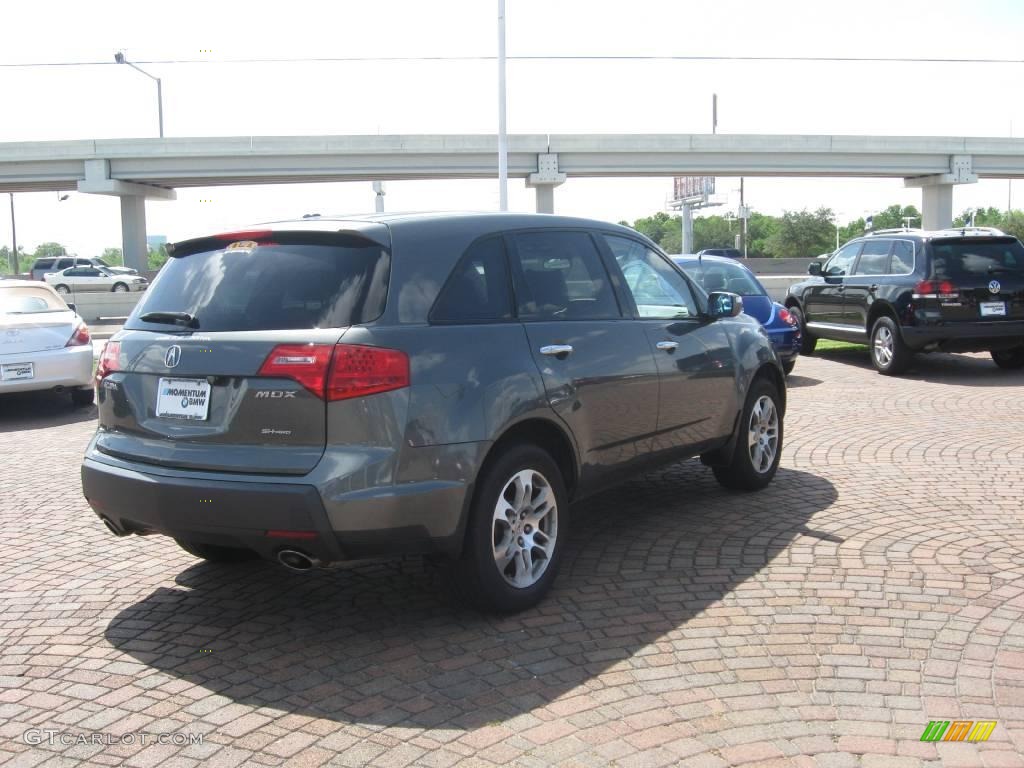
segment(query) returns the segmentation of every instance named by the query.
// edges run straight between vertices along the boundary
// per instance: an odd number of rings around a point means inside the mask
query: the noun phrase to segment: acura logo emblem
[[[992,280],[988,285],[989,292],[993,294],[998,294],[1001,290],[1001,284],[996,280]]]
[[[167,350],[165,357],[165,367],[172,368],[176,367],[180,361],[181,353],[181,348],[177,345],[172,345]]]

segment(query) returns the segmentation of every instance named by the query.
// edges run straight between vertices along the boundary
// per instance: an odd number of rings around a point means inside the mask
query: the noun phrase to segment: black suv
[[[452,558],[456,586],[483,607],[513,611],[535,603],[550,586],[568,535],[570,503],[655,464],[700,455],[724,486],[749,490],[765,487],[775,474],[783,444],[784,374],[767,335],[734,293],[704,293],[649,241],[628,228],[588,220],[539,215],[434,215],[295,220],[179,243],[168,249],[170,258],[125,324],[106,346],[97,369],[99,426],[82,466],[85,497],[115,535],[165,533],[197,557],[227,562],[258,554],[300,571],[350,558],[401,553],[438,553]]]
[[[813,277],[791,286],[784,303],[803,325],[803,354],[812,354],[818,337],[870,344],[872,365],[882,374],[898,374],[908,367],[914,353],[931,351],[962,352],[989,351],[998,367],[1012,369],[1024,367],[1024,247],[1018,239],[990,228],[960,228],[933,232],[917,230],[884,230],[853,240],[836,251],[824,263],[812,262],[807,270]]]

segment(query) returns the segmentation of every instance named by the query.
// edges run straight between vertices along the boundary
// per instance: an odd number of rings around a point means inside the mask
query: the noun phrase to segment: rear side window
[[[964,278],[983,277],[987,279],[989,275],[1011,272],[1024,273],[1024,248],[1018,240],[1009,238],[997,240],[972,240],[932,241],[932,266],[934,277],[955,280]]]
[[[45,258],[41,259],[38,259],[34,264],[32,268],[35,269],[46,269],[52,267],[54,263],[55,259],[51,258]]]
[[[589,234],[583,232],[547,231],[514,234],[515,248],[513,267],[516,277],[516,288],[519,318],[523,320],[595,320],[620,318],[621,313],[607,273],[598,251]]]
[[[903,240],[897,240],[894,244],[890,267],[891,273],[896,275],[909,274],[914,271],[914,242]]]
[[[56,265],[56,269],[60,270],[68,268],[74,265],[74,260],[69,258],[62,258],[57,261]]]
[[[877,240],[872,239],[865,242],[854,273],[856,275],[884,275],[889,273],[889,253],[893,242],[887,239]]]
[[[126,323],[124,328],[167,331],[168,325],[142,322],[138,317],[149,312],[186,312],[194,317],[194,327],[207,331],[288,330],[343,327],[372,321],[383,314],[390,272],[390,252],[379,244],[355,236],[331,234],[322,237],[308,234],[273,233],[274,242],[242,241],[196,251],[179,247]]]
[[[430,315],[431,323],[467,323],[508,320],[512,318],[511,289],[509,284],[504,245],[501,237],[495,236],[479,241],[471,246],[453,271],[445,285]]]

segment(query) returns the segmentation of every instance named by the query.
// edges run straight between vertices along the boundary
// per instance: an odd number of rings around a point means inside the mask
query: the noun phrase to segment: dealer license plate
[[[158,386],[156,416],[161,417],[194,420],[205,420],[208,416],[211,387],[208,381],[191,379],[160,378]]]
[[[34,378],[34,365],[30,362],[24,363],[11,363],[0,366],[0,379],[5,381],[14,380],[25,380]]]
[[[980,315],[984,317],[987,316],[1006,316],[1006,306],[1004,302],[982,302],[980,305]]]

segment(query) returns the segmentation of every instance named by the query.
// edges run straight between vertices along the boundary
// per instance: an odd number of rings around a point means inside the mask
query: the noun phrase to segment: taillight
[[[82,323],[76,328],[71,337],[65,346],[68,347],[82,346],[91,343],[91,338],[89,330],[86,324]]]
[[[274,348],[259,370],[259,376],[287,378],[297,381],[317,397],[331,401],[354,398],[407,387],[410,382],[408,356],[403,352],[391,349],[360,345],[345,345],[284,344]]]
[[[120,349],[120,342],[116,341],[108,341],[104,347],[97,366],[96,375],[96,380],[100,381],[111,373],[121,370]]]
[[[923,280],[916,285],[913,292],[913,298],[946,299],[959,298],[959,289],[949,280],[938,281],[928,280]]]
[[[262,376],[291,379],[296,381],[316,396],[322,398],[332,350],[332,345],[298,344],[283,344],[274,348],[259,370],[258,375]]]
[[[333,359],[327,384],[327,399],[331,401],[357,397],[404,388],[410,385],[409,362],[408,357],[403,351],[369,346],[340,344],[335,347]]]
[[[782,321],[788,324],[792,325],[796,325],[796,321],[792,314],[788,310],[784,308],[779,310],[779,316]]]

